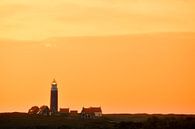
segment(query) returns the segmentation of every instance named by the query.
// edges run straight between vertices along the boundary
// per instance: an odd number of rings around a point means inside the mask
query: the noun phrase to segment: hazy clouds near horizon
[[[52,37],[77,36],[87,36],[91,35],[95,36],[108,35],[118,35],[139,33],[160,32],[195,32],[195,8],[194,10],[195,2],[192,0],[157,0],[159,1],[153,0],[106,0],[56,0],[58,1],[38,0],[29,1],[23,0],[0,0],[0,39],[34,40],[36,41],[46,39]]]

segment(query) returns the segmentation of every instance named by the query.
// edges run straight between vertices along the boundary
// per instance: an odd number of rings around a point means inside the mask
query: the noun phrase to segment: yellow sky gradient
[[[59,90],[59,107],[68,107],[79,110],[84,106],[101,106],[104,113],[195,113],[195,97],[194,93],[195,89],[195,23],[195,1],[191,0],[110,0],[35,0],[31,1],[23,0],[0,0],[0,79],[1,83],[0,88],[0,112],[11,111],[26,111],[32,106],[36,105],[40,106],[44,104],[49,105],[51,82],[55,76],[57,81]]]
[[[192,0],[123,0],[58,0],[55,1],[51,0],[35,0],[31,1],[23,0],[1,0],[0,5],[0,38],[23,40],[43,40],[47,38],[53,37],[76,36],[87,36],[91,35],[95,36],[100,35],[119,35],[137,33],[160,32],[195,32],[195,8],[195,2]]]

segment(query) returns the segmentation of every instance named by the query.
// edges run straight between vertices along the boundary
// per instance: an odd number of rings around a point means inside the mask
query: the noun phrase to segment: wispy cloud
[[[124,0],[120,1],[114,0],[84,0],[64,0],[52,1],[44,0],[40,1],[36,0],[32,1],[18,0],[14,1],[10,0],[4,0],[0,2],[0,38],[22,39],[35,40],[42,40],[51,37],[76,36],[87,35],[116,35],[136,33],[161,32],[167,31],[165,32],[174,31],[178,32],[181,31],[195,31],[195,9],[192,7],[195,6],[195,2],[190,0],[186,1],[180,0],[161,0],[157,1],[153,0]]]

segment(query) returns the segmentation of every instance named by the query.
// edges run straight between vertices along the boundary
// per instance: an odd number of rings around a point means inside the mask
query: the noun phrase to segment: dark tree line
[[[190,117],[182,118],[176,118],[174,117],[166,118],[150,117],[152,118],[148,118],[148,120],[141,122],[121,122],[115,126],[118,129],[195,129],[195,118]]]

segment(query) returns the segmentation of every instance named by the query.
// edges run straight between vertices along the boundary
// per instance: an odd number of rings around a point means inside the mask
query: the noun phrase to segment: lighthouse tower
[[[55,80],[56,79],[54,79],[51,85],[51,92],[50,105],[50,109],[52,114],[55,113],[59,112],[58,111],[58,91],[57,84]]]

